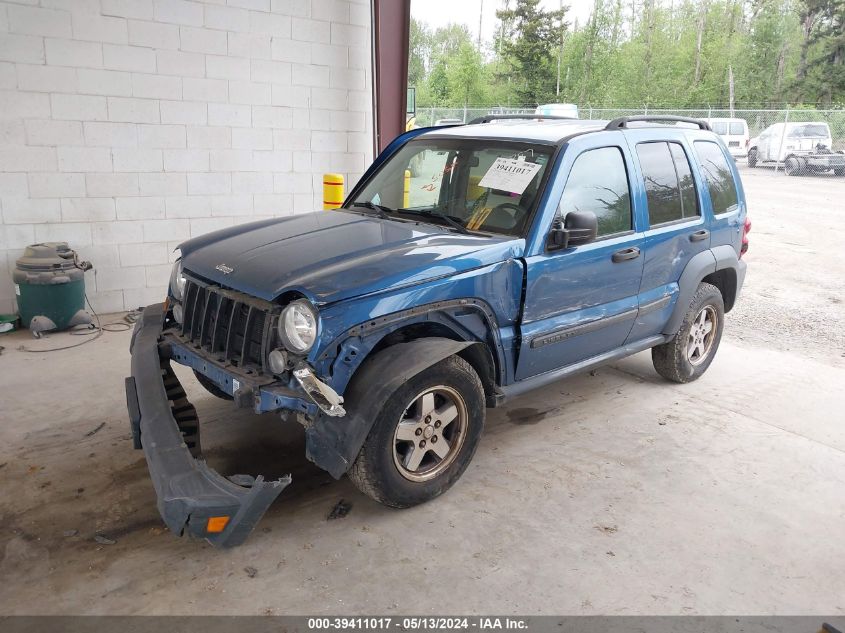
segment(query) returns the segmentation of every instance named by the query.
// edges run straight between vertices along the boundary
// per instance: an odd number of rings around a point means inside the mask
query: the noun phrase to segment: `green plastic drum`
[[[92,322],[85,309],[85,288],[84,271],[74,263],[73,252],[64,241],[31,245],[26,248],[23,256],[17,260],[13,276],[17,301],[22,325],[28,327],[36,334],[46,330],[61,329]]]

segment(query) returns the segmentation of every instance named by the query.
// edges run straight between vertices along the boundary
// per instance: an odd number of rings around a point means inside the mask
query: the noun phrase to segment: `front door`
[[[637,315],[637,296],[643,267],[642,234],[636,231],[632,210],[629,174],[626,164],[631,158],[620,133],[614,137],[620,145],[607,144],[607,136],[597,134],[595,142],[587,136],[581,139],[580,152],[570,161],[568,151],[560,174],[566,181],[557,211],[561,221],[569,211],[593,211],[598,218],[598,236],[595,242],[557,251],[544,249],[541,253],[526,258],[527,270],[526,294],[521,329],[521,344],[515,377],[519,381],[614,349],[623,344]]]

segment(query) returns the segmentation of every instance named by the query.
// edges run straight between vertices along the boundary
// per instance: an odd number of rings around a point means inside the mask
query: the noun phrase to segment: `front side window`
[[[720,214],[732,211],[737,207],[738,197],[733,175],[722,150],[716,143],[709,141],[695,141],[694,146],[698,161],[701,166],[701,172],[709,192],[714,214]]]
[[[586,151],[579,155],[574,162],[565,186],[559,207],[559,214],[563,219],[567,213],[574,211],[588,211],[596,214],[598,225],[597,237],[601,237],[632,230],[632,221],[630,191],[624,159],[620,149],[616,147],[605,147]]]
[[[390,158],[364,186],[347,207],[353,210],[360,204],[379,205],[382,212],[397,219],[420,219],[460,230],[521,236],[527,229],[554,147],[540,144],[498,141],[493,139],[420,139],[409,142]]]
[[[735,121],[730,123],[730,135],[745,135],[745,124],[741,121]]]
[[[722,121],[713,122],[711,126],[712,130],[717,134],[724,136],[728,133],[728,126],[726,122]]]
[[[637,151],[643,175],[646,192],[650,227],[689,218],[699,215],[694,183],[690,166],[683,147],[677,143],[655,142],[637,144]]]

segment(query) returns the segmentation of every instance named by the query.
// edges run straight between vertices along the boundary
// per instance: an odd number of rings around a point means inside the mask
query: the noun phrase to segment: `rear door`
[[[680,275],[692,257],[710,247],[709,217],[703,213],[704,206],[701,196],[702,185],[692,168],[690,158],[691,150],[684,133],[667,129],[657,134],[652,130],[632,130],[626,133],[636,159],[638,190],[635,203],[647,220],[644,242],[643,274],[638,299],[639,313],[627,341],[632,342],[660,333],[668,320],[678,296]]]
[[[550,183],[555,208],[545,212],[537,231],[543,239],[537,253],[526,256],[526,285],[521,332],[521,344],[515,378],[520,380],[595,356],[622,346],[637,315],[637,297],[643,265],[642,248],[642,233],[636,231],[631,200],[630,152],[620,132],[587,135],[576,138],[565,151],[555,183]],[[560,250],[548,250],[545,241],[555,217],[563,219],[569,211],[593,211],[598,219],[598,238],[594,242]]]
[[[714,140],[696,140],[692,143],[693,149],[693,157],[699,168],[704,184],[702,192],[713,214],[711,225],[711,248],[723,245],[731,245],[739,252],[742,238],[741,234],[745,216],[744,196],[740,196],[741,190],[741,182],[735,166],[727,158],[722,147]]]

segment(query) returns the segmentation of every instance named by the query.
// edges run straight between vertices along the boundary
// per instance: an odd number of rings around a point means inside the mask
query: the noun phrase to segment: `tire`
[[[718,288],[708,283],[702,282],[691,300],[679,331],[672,341],[652,348],[652,362],[657,373],[667,380],[678,383],[686,383],[696,380],[707,370],[716,354],[722,335],[724,323],[724,307],[723,298]],[[710,330],[700,329],[700,323],[712,323]],[[696,342],[695,349],[691,347]]]
[[[801,172],[801,165],[799,160],[795,156],[790,156],[785,160],[784,165],[784,173],[788,176],[798,176]]]
[[[363,446],[349,472],[350,479],[360,491],[380,503],[397,508],[407,508],[435,498],[447,490],[457,481],[469,464],[478,445],[485,421],[485,404],[483,387],[477,373],[465,360],[457,356],[451,356],[418,374],[400,386],[384,403]],[[456,417],[446,421],[451,404]],[[442,456],[434,450],[445,446],[449,447]],[[422,458],[413,469],[415,456]],[[430,401],[428,394],[434,394]]]
[[[211,380],[207,377],[194,369],[194,374],[198,381],[208,392],[217,397],[226,400],[232,401],[233,397],[222,390]]]
[[[758,158],[757,149],[750,149],[747,158],[749,168],[754,168],[757,166]]]
[[[838,176],[845,176],[845,167],[838,167],[833,170],[835,175]]]

